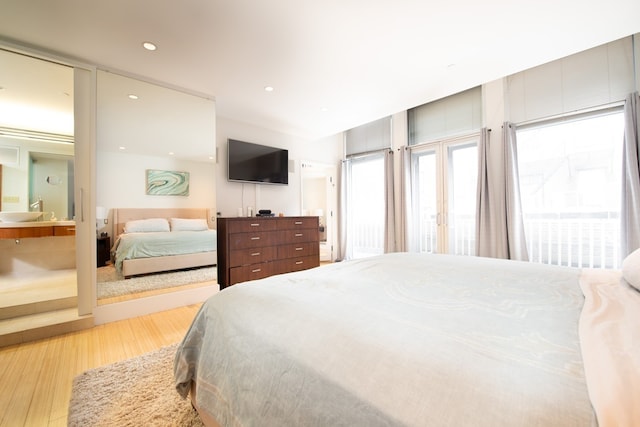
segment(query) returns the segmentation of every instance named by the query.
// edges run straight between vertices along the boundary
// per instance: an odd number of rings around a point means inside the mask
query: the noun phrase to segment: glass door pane
[[[428,150],[415,154],[413,160],[413,182],[416,183],[413,187],[413,198],[416,202],[414,216],[417,220],[416,222],[417,232],[414,237],[415,240],[413,246],[419,252],[434,253],[438,252],[438,207],[438,192],[437,177],[438,173],[437,160],[437,154],[436,150]]]
[[[474,143],[465,145],[454,145],[448,147],[448,213],[447,218],[448,240],[448,253],[463,255],[475,255],[475,228],[477,181],[477,145]]]

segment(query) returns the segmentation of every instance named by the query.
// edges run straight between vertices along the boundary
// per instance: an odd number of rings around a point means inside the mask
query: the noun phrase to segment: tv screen
[[[228,141],[228,180],[232,181],[288,185],[288,150],[230,139]]]

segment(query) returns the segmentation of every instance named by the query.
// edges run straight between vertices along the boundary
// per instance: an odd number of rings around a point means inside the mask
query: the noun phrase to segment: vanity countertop
[[[75,220],[67,220],[65,221],[38,221],[16,222],[0,222],[0,228],[24,228],[39,227],[62,226],[75,226]]]

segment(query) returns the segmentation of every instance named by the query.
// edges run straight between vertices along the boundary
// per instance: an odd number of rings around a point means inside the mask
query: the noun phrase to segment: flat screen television
[[[252,143],[240,141],[228,138],[228,181],[288,185],[288,150]]]

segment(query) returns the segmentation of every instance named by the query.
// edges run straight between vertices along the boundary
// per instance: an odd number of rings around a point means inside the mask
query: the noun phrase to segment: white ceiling
[[[326,0],[321,2],[304,0],[106,0],[0,0],[0,38],[6,42],[32,46],[115,70],[119,70],[215,97],[218,115],[309,139],[318,139],[421,104],[580,51],[640,32],[640,0],[591,1],[577,0],[489,0],[481,2],[474,0]],[[140,44],[148,39],[159,46],[155,53],[144,50]],[[274,92],[264,92],[264,86],[274,86]]]

